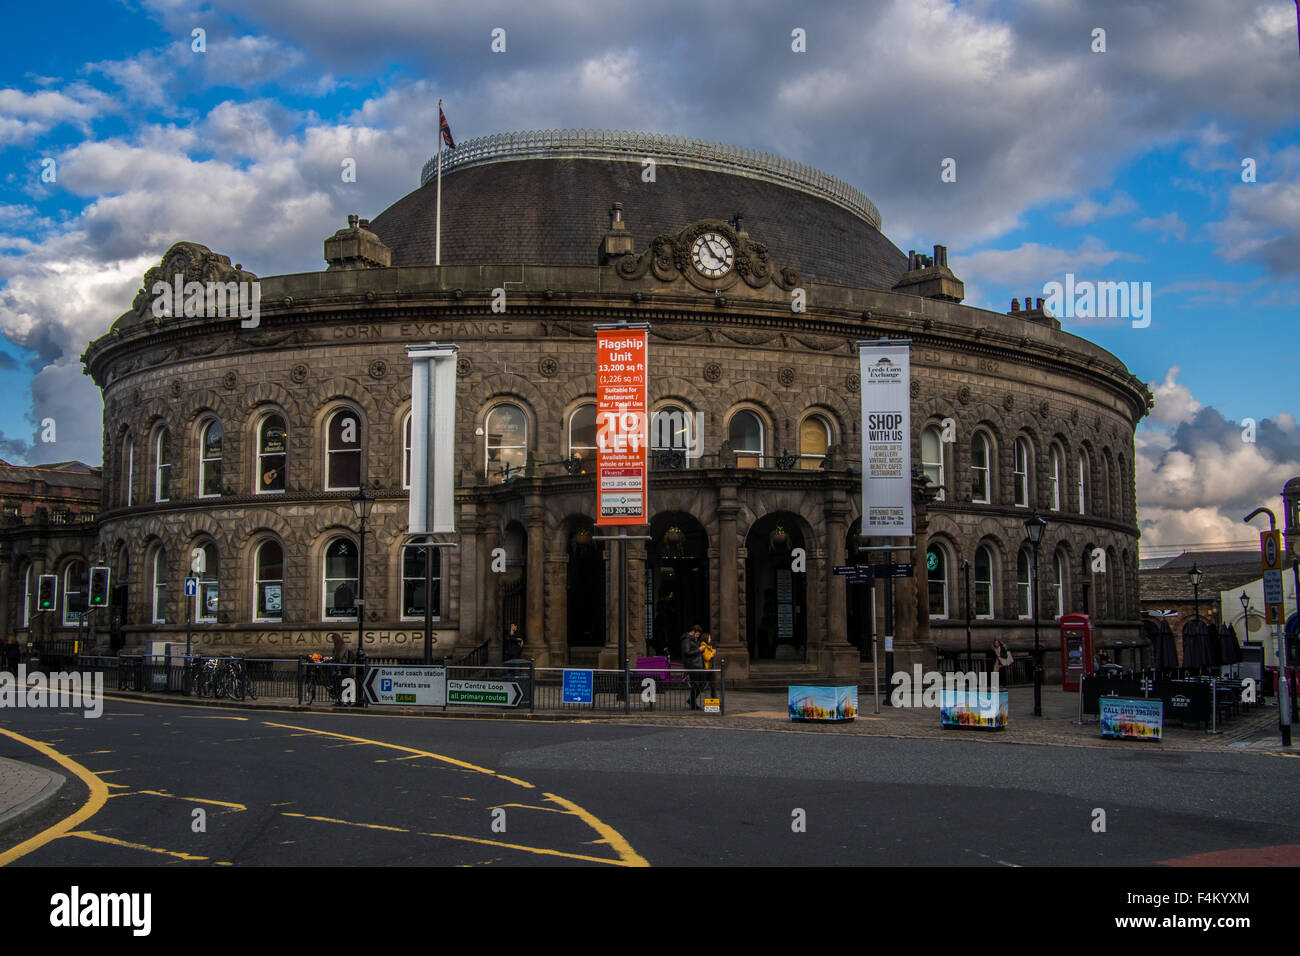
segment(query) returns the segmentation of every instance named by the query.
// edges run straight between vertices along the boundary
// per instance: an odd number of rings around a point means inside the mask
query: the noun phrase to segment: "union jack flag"
[[[443,139],[449,149],[454,149],[455,146],[449,126],[448,122],[441,108],[439,109],[440,119],[440,132]]]

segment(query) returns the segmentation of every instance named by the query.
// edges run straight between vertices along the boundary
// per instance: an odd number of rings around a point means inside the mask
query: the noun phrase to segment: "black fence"
[[[944,674],[958,672],[972,671],[976,673],[987,673],[994,671],[994,658],[979,651],[972,653],[969,669],[967,665],[967,655],[963,652],[944,652],[939,658],[938,664],[939,671]],[[1002,670],[999,679],[1000,686],[1033,685],[1034,666],[1032,656],[1016,657],[1012,664]]]

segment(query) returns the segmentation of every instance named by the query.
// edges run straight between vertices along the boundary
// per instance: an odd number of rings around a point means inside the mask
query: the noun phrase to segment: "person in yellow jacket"
[[[700,637],[700,651],[705,669],[712,669],[712,661],[716,655],[716,650],[711,640],[711,634],[705,633]],[[714,677],[711,673],[703,679],[708,688],[707,696],[712,699],[716,693]]]

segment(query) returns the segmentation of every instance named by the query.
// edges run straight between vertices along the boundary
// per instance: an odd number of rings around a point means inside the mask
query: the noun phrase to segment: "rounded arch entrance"
[[[568,648],[590,648],[603,646],[606,638],[606,561],[603,541],[594,540],[595,528],[593,519],[583,516],[575,516],[565,521],[567,559],[566,580],[566,635]]]
[[[747,639],[751,660],[775,660],[807,662],[807,641],[806,574],[792,571],[793,549],[807,547],[801,519],[791,512],[774,512],[759,519],[752,525],[746,537]]]
[[[505,551],[505,572],[501,576],[502,633],[498,637],[504,653],[505,639],[511,624],[519,624],[519,632],[526,640],[530,635],[529,627],[534,626],[540,630],[542,623],[526,621],[527,569],[527,532],[521,523],[512,520],[506,527],[501,539],[501,545]],[[540,633],[532,636],[540,637]]]
[[[651,520],[646,565],[646,628],[648,651],[656,655],[680,658],[680,636],[692,625],[698,623],[708,630],[715,626],[711,622],[708,571],[708,536],[700,522],[685,512],[664,512]]]

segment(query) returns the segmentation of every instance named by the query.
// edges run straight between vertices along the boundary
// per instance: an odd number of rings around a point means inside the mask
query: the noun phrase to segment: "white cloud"
[[[1159,217],[1150,217],[1141,219],[1134,225],[1139,231],[1159,233],[1162,241],[1172,236],[1180,241],[1186,239],[1187,227],[1175,210]]]
[[[1117,192],[1104,204],[1086,198],[1080,201],[1067,211],[1056,216],[1058,223],[1065,226],[1076,226],[1089,224],[1099,219],[1111,218],[1133,212],[1138,209],[1138,205],[1127,193]]]
[[[1180,371],[1179,366],[1173,366],[1167,372],[1164,381],[1158,385],[1154,382],[1149,382],[1148,386],[1152,391],[1156,401],[1149,417],[1152,421],[1167,425],[1175,425],[1192,420],[1202,407],[1201,403],[1194,397],[1187,386],[1177,383],[1176,379]]]

